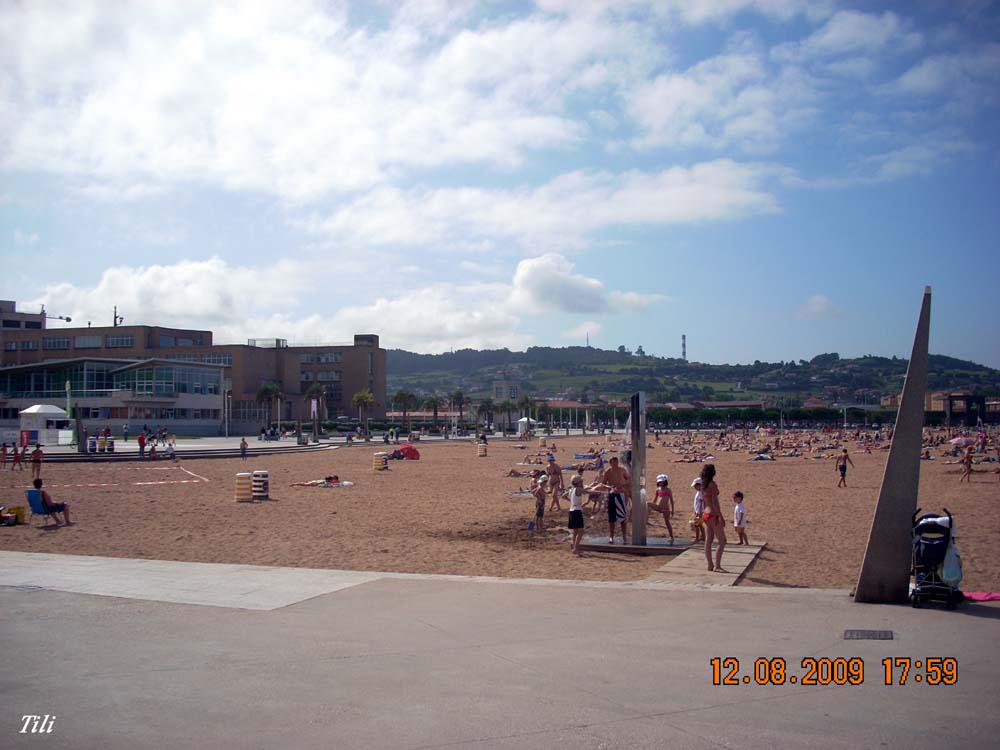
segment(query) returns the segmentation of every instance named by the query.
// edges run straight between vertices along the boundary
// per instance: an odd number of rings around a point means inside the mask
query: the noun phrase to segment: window
[[[4,343],[4,351],[17,351],[17,341],[9,341]]]
[[[38,349],[38,340],[22,340],[20,343],[20,349],[23,351],[33,351]]]
[[[300,374],[300,378],[301,382],[313,382],[313,373],[308,371],[302,371]]]
[[[310,364],[314,362],[314,358],[312,353],[299,354],[299,364]]]
[[[369,351],[368,356],[368,372],[369,376],[374,375],[374,353]]]
[[[340,363],[342,360],[342,352],[323,352],[318,355],[318,362],[321,364]]]
[[[102,348],[102,336],[98,335],[79,335],[75,337],[74,347],[78,349],[87,348]]]
[[[2,328],[12,328],[21,329],[21,321],[19,320],[3,319],[2,324]]]
[[[193,346],[194,342],[192,338],[178,338],[178,345],[183,347],[188,346]]]
[[[160,334],[158,341],[158,347],[171,347],[176,346],[176,338],[175,336]]]
[[[316,379],[321,382],[341,381],[342,372],[339,371],[321,371],[316,374]]]
[[[232,367],[232,354],[209,354],[202,357],[201,361],[207,364],[219,364],[228,367]]]
[[[24,329],[41,329],[42,325],[41,321],[34,320],[36,321],[24,321]]]
[[[130,335],[109,335],[107,338],[107,348],[130,348],[134,346],[134,337]]]
[[[47,337],[43,339],[43,348],[47,350],[64,350],[70,348],[70,339],[67,337]]]

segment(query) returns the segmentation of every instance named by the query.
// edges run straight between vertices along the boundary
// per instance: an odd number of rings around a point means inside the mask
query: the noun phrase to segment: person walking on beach
[[[627,498],[630,485],[630,477],[627,471],[619,465],[618,457],[612,457],[609,461],[609,466],[601,477],[601,482],[609,487],[607,510],[609,529],[609,544],[614,544],[615,523],[620,524],[623,544],[626,544]]]
[[[966,449],[966,452],[961,460],[961,464],[963,468],[963,472],[960,478],[960,482],[965,481],[971,483],[971,477],[973,461],[973,446],[969,445]]]
[[[571,551],[574,555],[581,556],[582,554],[579,550],[579,545],[582,539],[584,528],[583,504],[585,496],[583,477],[579,475],[574,475],[571,480],[571,487],[569,493],[569,515],[568,526],[572,533]]]
[[[128,442],[129,431],[129,427],[128,423],[124,423],[123,426],[123,440],[124,442]]]
[[[19,451],[15,443],[13,447],[12,458],[12,465],[11,469],[12,471],[16,468],[22,471],[24,470],[23,462],[25,447],[23,450]]]
[[[248,444],[245,438],[246,437],[242,437],[240,443],[240,454],[243,461],[247,461],[247,454]]]
[[[40,444],[36,444],[35,450],[31,452],[32,474],[32,478],[36,479],[40,478],[41,472],[41,466],[44,455]]]
[[[552,498],[549,511],[561,511],[561,506],[559,499],[564,490],[562,471],[561,467],[557,464],[553,455],[549,454],[546,472],[548,479],[548,486],[551,492]]]
[[[719,501],[719,489],[714,480],[716,470],[713,464],[705,464],[701,473],[704,501],[704,510],[702,516],[705,527],[705,554],[708,565],[708,571],[727,572],[721,566],[721,562],[726,543],[725,522]],[[713,566],[712,545],[714,540],[718,540],[718,545]]]
[[[847,465],[849,464],[853,467],[853,462],[849,457],[847,449],[845,447],[836,460],[836,469],[840,474],[840,478],[837,487],[846,487],[846,483]]]

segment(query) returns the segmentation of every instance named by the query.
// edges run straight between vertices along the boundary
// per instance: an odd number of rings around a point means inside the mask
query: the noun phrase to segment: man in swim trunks
[[[837,457],[836,463],[836,467],[840,474],[840,479],[837,486],[840,487],[846,487],[846,476],[848,462],[853,468],[853,462],[849,457],[847,449],[845,448],[840,456]]]
[[[620,466],[618,457],[612,457],[609,462],[609,467],[604,471],[600,481],[611,488],[608,495],[608,503],[607,507],[609,528],[609,543],[614,543],[615,524],[620,523],[623,545],[626,541],[627,498],[630,493],[631,480],[628,472]]]

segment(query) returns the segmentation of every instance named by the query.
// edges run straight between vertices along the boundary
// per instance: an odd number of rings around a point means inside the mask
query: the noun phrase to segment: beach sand
[[[26,526],[0,528],[1,549],[138,558],[381,571],[595,580],[637,580],[649,576],[666,558],[593,553],[577,559],[569,552],[566,512],[547,514],[548,533],[536,536],[526,529],[535,512],[532,497],[510,497],[504,494],[528,486],[529,480],[503,476],[528,454],[539,450],[533,440],[524,451],[507,442],[491,441],[488,456],[480,459],[470,441],[418,443],[421,461],[389,461],[390,471],[372,473],[372,455],[382,444],[257,458],[121,464],[46,464],[42,473],[53,500],[70,502],[74,526],[47,530]],[[751,542],[767,541],[768,547],[740,585],[799,587],[853,588],[861,562],[888,451],[850,451],[855,467],[848,472],[848,488],[839,490],[833,459],[783,458],[773,462],[749,462],[747,453],[721,452],[714,460],[731,542],[732,494],[737,488],[745,493]],[[938,461],[922,462],[919,505],[927,511],[947,507],[955,514],[958,544],[964,562],[964,590],[1000,591],[999,516],[1000,484],[991,464],[980,465],[971,484],[959,484],[960,467]],[[687,524],[693,492],[689,486],[701,464],[672,463],[679,456],[659,445],[647,451],[647,477],[669,473],[676,501],[675,534],[690,538]],[[235,473],[255,469],[269,470],[272,501],[249,504],[233,502]],[[0,476],[0,504],[25,506],[23,488],[30,484],[30,470],[12,473],[8,467]],[[559,463],[571,463],[573,453],[606,438],[558,438]],[[316,479],[335,473],[356,486],[336,489],[289,487],[290,482]],[[607,535],[606,519],[587,520],[587,533]],[[650,535],[665,536],[663,526],[650,526]]]

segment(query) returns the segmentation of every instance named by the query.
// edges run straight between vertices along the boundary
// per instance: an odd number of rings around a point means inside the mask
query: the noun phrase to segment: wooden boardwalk
[[[718,586],[732,586],[736,584],[759,554],[766,547],[766,543],[741,546],[729,542],[723,552],[722,567],[726,572],[708,572],[703,545],[693,546],[663,565],[645,580],[661,583],[682,583]]]

